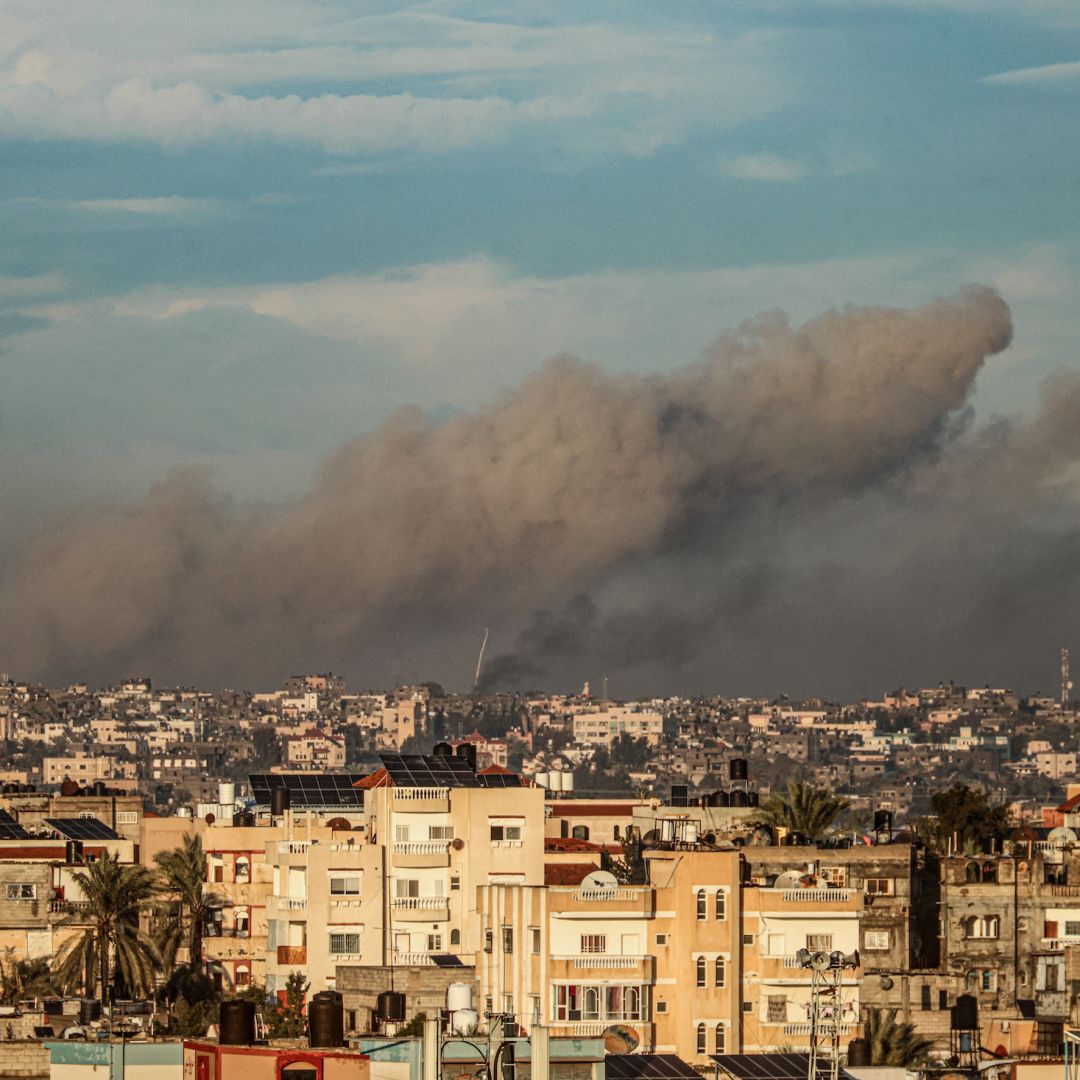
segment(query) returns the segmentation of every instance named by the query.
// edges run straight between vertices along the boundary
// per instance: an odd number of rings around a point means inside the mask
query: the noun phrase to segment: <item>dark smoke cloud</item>
[[[1041,426],[961,433],[957,425],[985,357],[1006,348],[1012,331],[1007,306],[993,291],[974,289],[915,311],[852,308],[792,328],[780,314],[765,315],[718,339],[698,365],[650,378],[611,375],[580,361],[562,357],[490,406],[440,425],[409,408],[331,456],[310,495],[281,510],[257,512],[229,505],[199,473],[174,473],[143,501],[71,515],[28,541],[23,556],[9,568],[0,597],[0,652],[7,667],[26,676],[111,678],[124,671],[149,670],[163,678],[255,684],[302,666],[334,667],[378,681],[403,673],[466,684],[478,626],[526,624],[513,652],[495,658],[485,675],[488,685],[573,679],[600,663],[625,680],[738,682],[734,667],[756,642],[790,638],[789,620],[804,609],[786,591],[793,584],[831,605],[851,603],[844,574],[858,579],[876,560],[855,544],[868,528],[863,512],[896,522],[908,554],[920,547],[904,526],[922,505],[962,510],[965,486],[987,488],[990,465],[999,470],[1017,513],[1038,513],[1043,503],[1017,490],[1045,473],[1047,457],[1065,467],[1077,458],[1077,432],[1049,445]],[[1080,411],[1054,397],[1055,425],[1067,429]],[[824,559],[841,568],[830,594],[828,568],[805,573]],[[953,542],[964,543],[964,521],[956,520]],[[405,649],[411,670],[394,670]]]

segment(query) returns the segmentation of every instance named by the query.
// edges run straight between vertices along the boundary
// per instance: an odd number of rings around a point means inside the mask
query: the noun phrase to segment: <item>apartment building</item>
[[[344,738],[310,727],[302,732],[287,736],[284,741],[285,747],[285,763],[287,767],[319,770],[344,768],[345,762],[345,743]]]
[[[633,705],[618,706],[613,704],[584,708],[573,713],[573,734],[576,743],[607,746],[624,734],[636,739],[645,739],[650,746],[658,746],[664,729],[664,717],[662,713],[654,709]]]
[[[485,948],[476,965],[484,1009],[513,1013],[525,1027],[540,1021],[558,1035],[595,1038],[614,1023],[632,1026],[645,1050],[677,1054],[695,1065],[708,1066],[710,1054],[808,1046],[811,972],[799,967],[794,954],[801,948],[856,951],[863,895],[816,881],[813,888],[783,881],[768,887],[745,881],[745,862],[740,851],[699,850],[647,852],[647,882],[639,886],[620,885],[609,875],[593,872],[577,885],[480,887],[480,902]],[[841,1003],[852,1034],[859,1018],[859,989],[854,977]]]

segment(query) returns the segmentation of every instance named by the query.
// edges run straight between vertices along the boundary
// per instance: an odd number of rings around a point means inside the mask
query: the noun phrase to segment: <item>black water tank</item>
[[[80,1002],[79,1013],[79,1025],[85,1026],[100,1020],[102,1012],[102,1005],[99,1000],[89,999],[84,999]]]
[[[290,807],[290,796],[288,790],[283,786],[273,788],[271,795],[271,808],[272,816],[277,817],[283,816]]]
[[[716,801],[714,805],[722,807],[727,807],[731,805],[731,800],[728,792],[723,790],[715,793],[715,797]]]
[[[747,792],[741,789],[737,789],[730,793],[730,805],[734,807],[744,807],[748,806],[748,797]]]
[[[674,807],[686,807],[689,802],[689,786],[684,784],[673,784],[671,788],[671,798],[670,805]]]
[[[236,999],[221,1001],[219,1015],[219,1044],[224,1045],[252,1045],[255,1040],[255,1020],[256,1010],[254,1002]]]
[[[433,755],[437,757],[453,757],[453,749],[449,742],[442,741],[435,744],[433,748]]]
[[[847,1062],[847,1067],[871,1067],[871,1048],[869,1040],[857,1036],[848,1043]]]
[[[43,1012],[45,1016],[52,1016],[63,1015],[64,1011],[64,1003],[62,999],[58,998],[52,998],[43,1000]]]
[[[83,853],[83,845],[82,841],[76,840],[68,840],[65,846],[65,860],[67,865],[72,865],[82,861]]]
[[[315,994],[308,1007],[309,1046],[322,1048],[339,1047],[345,1045],[344,1028],[343,998],[340,992],[328,990]]]
[[[885,810],[876,810],[874,816],[874,832],[878,834],[883,833],[887,833],[891,834],[893,817],[891,811]]]
[[[755,807],[759,805],[759,792],[752,790],[747,792],[747,805],[751,807]]]
[[[737,758],[732,758],[729,763],[729,779],[733,781],[745,781],[748,777],[747,759]]]
[[[978,1019],[978,1001],[974,995],[964,994],[957,997],[955,1005],[952,1010],[952,1029],[960,1031],[970,1031],[977,1030],[979,1026]]]
[[[93,786],[93,792],[95,796],[103,796],[107,794],[107,786],[103,780],[96,780]]]
[[[378,996],[376,1006],[376,1019],[383,1023],[391,1022],[396,1023],[403,1023],[405,1019],[406,1005],[406,998],[404,993],[392,991],[385,991]]]
[[[475,744],[468,742],[463,742],[458,745],[456,749],[456,756],[467,761],[471,770],[475,773],[477,765],[477,752]]]

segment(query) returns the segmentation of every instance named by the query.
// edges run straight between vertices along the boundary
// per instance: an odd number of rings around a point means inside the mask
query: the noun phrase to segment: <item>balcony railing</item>
[[[284,946],[277,946],[277,963],[280,965],[306,965],[307,961],[307,951],[306,946]]]
[[[394,963],[398,965],[409,966],[431,966],[434,962],[432,955],[427,953],[403,952],[394,950]]]
[[[577,968],[613,969],[634,969],[649,957],[633,955],[575,954],[573,955],[556,955],[551,958],[556,961],[570,962]]]
[[[641,898],[645,890],[637,888],[617,887],[599,887],[595,888],[581,888],[576,891],[575,898],[582,901],[635,901]]]
[[[1060,938],[1042,938],[1040,944],[1041,949],[1045,951],[1063,951],[1065,946],[1065,941]]]
[[[306,910],[308,902],[306,898],[301,897],[279,896],[274,896],[270,898],[276,905],[279,910],[288,911],[295,911]]]
[[[90,906],[88,901],[69,901],[54,899],[49,901],[47,910],[51,913],[72,912],[86,911]]]
[[[797,1036],[810,1035],[812,1030],[812,1024],[808,1022],[803,1022],[799,1023],[785,1023],[783,1026],[783,1032],[784,1036]],[[841,1023],[838,1029],[841,1035],[849,1034],[855,1030],[855,1024],[842,1024]]]
[[[395,800],[411,801],[416,800],[440,800],[449,798],[449,789],[441,787],[394,787],[393,792]]]
[[[848,903],[851,899],[855,890],[836,888],[807,888],[805,889],[788,889],[782,890],[784,902],[789,903]]]
[[[422,896],[418,897],[396,897],[391,900],[392,908],[408,910],[438,910],[447,907],[449,902],[447,897],[441,896]]]
[[[279,854],[306,854],[309,847],[309,841],[279,841],[278,846],[278,850]]]
[[[445,855],[448,851],[449,841],[427,840],[429,841],[410,841],[394,842],[392,851],[397,855]]]

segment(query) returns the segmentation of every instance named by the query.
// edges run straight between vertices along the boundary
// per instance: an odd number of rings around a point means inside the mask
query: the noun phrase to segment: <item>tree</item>
[[[180,847],[157,853],[154,858],[159,870],[159,891],[169,898],[165,905],[157,943],[166,969],[173,968],[179,950],[185,946],[188,951],[188,965],[194,969],[201,968],[203,936],[213,897],[203,889],[206,876],[206,858],[200,836],[189,834],[184,837]]]
[[[255,771],[264,771],[274,766],[281,764],[281,744],[275,731],[268,726],[260,726],[255,729],[252,740],[251,768]]]
[[[789,780],[785,793],[772,793],[761,806],[755,822],[800,834],[811,842],[819,841],[830,829],[840,813],[851,805],[850,800],[815,788],[804,782]]]
[[[310,985],[302,972],[293,972],[287,979],[284,995],[284,1001],[279,1009],[271,1014],[269,1028],[271,1036],[277,1038],[297,1038],[302,1037],[306,1029],[304,1010],[306,995]]]
[[[45,995],[54,991],[54,987],[48,959],[42,958],[16,960],[15,948],[7,947],[0,956],[0,1005],[13,1005],[21,1000]]]
[[[68,913],[67,924],[79,924],[83,929],[66,944],[57,958],[56,972],[58,981],[66,989],[79,988],[87,995],[107,1002],[114,997],[117,986],[126,994],[146,994],[153,987],[155,972],[160,968],[161,957],[154,943],[139,927],[140,912],[156,896],[158,887],[153,874],[144,867],[121,865],[117,856],[107,852],[81,870],[71,876],[84,897],[86,908]]]
[[[969,853],[978,851],[984,842],[990,839],[1003,836],[1013,825],[1008,804],[992,805],[984,791],[961,783],[956,783],[947,789],[933,794],[930,801],[930,817],[921,819],[917,824],[918,834],[935,853],[940,854],[947,852],[954,835],[958,841],[960,850]]]
[[[864,1028],[865,1035],[870,1047],[870,1065],[910,1068],[922,1062],[932,1047],[932,1042],[919,1036],[913,1023],[896,1021],[897,1011],[893,1009],[886,1011],[878,1009],[869,1009],[866,1014]]]

